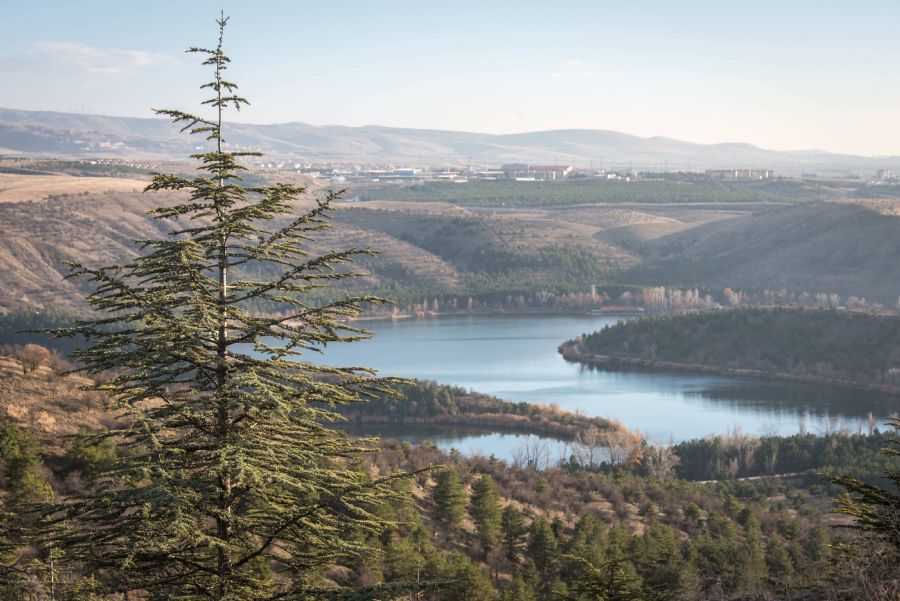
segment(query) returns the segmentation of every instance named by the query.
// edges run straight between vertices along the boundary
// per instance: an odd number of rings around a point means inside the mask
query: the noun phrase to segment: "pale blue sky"
[[[194,58],[181,52],[189,45],[214,45],[214,19],[221,7],[231,18],[225,45],[234,62],[230,75],[253,104],[240,117],[240,121],[359,125],[370,124],[504,133],[563,128],[611,129],[644,136],[660,135],[700,142],[742,141],[777,149],[820,148],[838,152],[900,155],[900,1],[665,1],[507,2],[360,2],[159,0],[155,2],[102,1],[26,3],[0,0],[0,107],[148,116],[152,106],[190,108],[204,74]]]

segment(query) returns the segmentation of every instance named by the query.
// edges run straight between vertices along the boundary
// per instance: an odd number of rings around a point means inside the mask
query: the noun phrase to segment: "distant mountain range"
[[[815,172],[834,175],[900,168],[900,157],[870,157],[836,154],[816,150],[775,151],[741,143],[699,144],[661,137],[643,138],[613,131],[576,129],[497,135],[492,134],[370,126],[357,127],[288,123],[267,125],[229,124],[227,140],[233,145],[258,150],[277,157],[318,162],[359,162],[372,164],[455,165],[471,163],[487,167],[511,162],[538,163],[563,163],[587,166],[645,169],[768,168],[784,173]],[[68,157],[182,158],[196,146],[166,120],[7,109],[0,109],[0,153]]]

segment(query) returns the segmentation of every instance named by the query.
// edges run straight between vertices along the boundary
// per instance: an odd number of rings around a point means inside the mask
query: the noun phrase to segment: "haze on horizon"
[[[219,8],[231,17],[225,46],[235,62],[229,75],[253,103],[237,120],[255,123],[300,121],[314,124],[377,125],[500,133],[577,128],[616,130],[641,136],[662,136],[703,143],[744,142],[779,150],[812,148],[861,155],[900,155],[900,80],[894,70],[900,59],[900,39],[896,34],[900,3],[884,0],[861,3],[796,1],[787,5],[765,0],[753,4],[658,1],[490,4],[466,1],[451,6],[409,2],[302,4],[279,0],[256,4],[229,1],[159,2],[150,5],[101,1],[84,4],[57,1],[30,5],[3,0],[0,33],[0,107],[148,117],[153,106],[191,106],[200,96],[182,92],[195,88],[201,68],[182,49],[211,41]]]

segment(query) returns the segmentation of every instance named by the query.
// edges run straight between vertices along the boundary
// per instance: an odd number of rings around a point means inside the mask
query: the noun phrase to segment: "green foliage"
[[[792,561],[785,547],[779,544],[769,544],[766,550],[765,560],[771,580],[780,589],[789,588],[793,575],[794,570]]]
[[[110,471],[114,466],[119,454],[119,449],[115,440],[100,434],[91,435],[83,432],[74,442],[65,455],[65,461],[68,470],[78,470],[88,481],[92,481],[100,474]]]
[[[582,558],[567,554],[564,558],[577,564],[581,569],[576,577],[572,579],[571,588],[574,594],[573,599],[581,601],[642,601],[646,599],[641,588],[640,580],[629,569],[629,565],[622,560],[613,560],[599,566],[594,565]]]
[[[680,460],[675,470],[678,477],[691,480],[708,480],[726,478],[763,476],[769,474],[797,473],[811,471],[828,474],[851,470],[864,480],[869,480],[878,475],[881,469],[900,469],[900,457],[880,454],[880,449],[889,441],[888,435],[876,430],[870,435],[836,433],[825,435],[799,434],[783,437],[772,436],[756,437],[741,435],[717,436],[681,442],[674,446],[673,450]],[[809,483],[822,482],[816,474],[810,472]]]
[[[384,501],[394,496],[393,477],[374,481],[354,460],[373,450],[327,426],[339,418],[332,406],[358,401],[386,385],[363,368],[324,368],[307,357],[328,344],[357,340],[367,334],[340,321],[379,299],[365,296],[340,298],[324,305],[309,302],[309,293],[354,277],[353,259],[372,254],[368,249],[337,250],[311,256],[308,243],[328,227],[333,193],[297,216],[294,201],[306,191],[290,184],[248,186],[241,180],[241,158],[258,153],[230,152],[224,147],[223,111],[247,104],[223,74],[229,62],[221,47],[226,18],[219,19],[219,41],[214,49],[192,48],[214,72],[214,79],[201,87],[212,94],[203,104],[213,110],[212,118],[169,109],[156,111],[210,142],[213,148],[191,155],[199,164],[196,177],[156,174],[146,191],[171,191],[178,200],[150,211],[169,233],[160,238],[140,241],[142,253],[128,264],[99,267],[73,265],[73,275],[86,278],[96,289],[87,299],[99,318],[83,321],[58,333],[84,336],[90,344],[73,354],[96,379],[94,389],[109,394],[126,425],[98,436],[117,443],[120,453],[95,440],[95,451],[77,447],[70,459],[88,464],[100,482],[84,496],[66,499],[48,510],[48,542],[64,550],[68,560],[97,576],[103,594],[143,590],[151,599],[208,600],[306,599],[326,595],[348,598],[358,594],[348,588],[329,592],[318,589],[323,569],[338,562],[358,560],[374,552],[368,542],[388,525],[378,512]],[[264,302],[278,309],[277,314],[260,315],[247,309]],[[385,597],[370,587],[366,599]]]
[[[67,594],[66,601],[100,601],[100,597],[97,593],[100,587],[98,581],[93,577],[83,577],[73,584]]]
[[[832,381],[844,380],[866,385],[900,385],[893,367],[900,363],[900,318],[865,313],[802,309],[741,309],[636,319],[589,334],[582,342],[583,348],[593,354],[725,369],[734,368],[814,377]]]
[[[791,182],[718,182],[699,177],[686,176],[680,179],[673,178],[626,182],[613,182],[592,178],[582,178],[551,182],[481,181],[458,185],[439,183],[427,183],[410,187],[373,189],[362,196],[364,200],[386,199],[395,200],[448,202],[462,206],[497,207],[540,207],[573,205],[589,203],[656,203],[809,201],[830,197],[830,193],[823,189],[795,184]]]
[[[490,553],[500,542],[501,534],[501,513],[496,485],[490,475],[484,475],[473,483],[469,508],[469,512],[475,525],[479,540],[486,554]]]
[[[678,590],[682,583],[682,578],[687,570],[686,562],[682,554],[682,550],[677,531],[672,527],[655,521],[645,534],[636,540],[632,546],[631,555],[632,561],[639,573],[644,574],[643,585],[653,591],[671,591]]]
[[[567,412],[549,411],[543,406],[530,403],[505,401],[496,397],[454,386],[442,385],[432,381],[406,381],[395,385],[390,393],[378,394],[367,403],[350,405],[337,409],[351,421],[399,423],[404,422],[467,425],[477,427],[526,432],[565,439],[574,438],[576,432],[592,427],[603,429],[609,428],[609,422],[601,418],[594,418]]]
[[[78,176],[124,177],[138,175],[149,175],[150,171],[145,168],[129,164],[113,159],[109,159],[101,161],[91,160],[71,160],[59,159],[43,160],[39,159],[28,162],[23,169],[0,168],[0,172],[6,172],[41,175],[55,175],[61,173],[65,173]]]
[[[54,306],[49,305],[41,309],[30,307],[18,307],[4,315],[0,315],[0,345],[20,345],[34,343],[56,350],[64,354],[68,354],[85,343],[82,335],[65,338],[56,338],[42,330],[72,326],[83,316]]]
[[[690,542],[690,557],[700,573],[707,577],[715,577],[726,590],[756,590],[766,574],[766,567],[763,561],[759,533],[753,533],[746,530],[742,536],[734,522],[721,512],[711,512],[707,518],[706,527],[702,533]]]
[[[533,562],[539,578],[542,590],[549,591],[555,579],[559,557],[559,544],[556,536],[547,521],[542,518],[536,518],[531,524],[527,546],[527,557]]]
[[[27,533],[31,525],[34,509],[53,499],[53,492],[43,475],[44,468],[37,443],[31,433],[7,421],[0,426],[0,480],[2,487],[0,494],[0,583],[0,599],[12,601],[23,598],[28,592],[28,580],[35,567],[25,565],[27,557],[23,550],[27,542]]]
[[[6,506],[21,507],[47,501],[52,498],[52,490],[45,480],[42,473],[43,465],[38,446],[30,432],[21,429],[11,422],[7,421],[0,426],[0,460],[3,470],[3,487],[7,494]]]
[[[517,561],[521,548],[524,543],[524,537],[528,531],[525,525],[524,518],[521,512],[515,507],[511,505],[507,505],[503,510],[501,516],[501,526],[503,541],[503,546],[506,557],[513,562]]]
[[[451,526],[458,526],[462,521],[465,515],[466,499],[466,494],[457,472],[454,468],[445,468],[435,473],[435,485],[432,492],[432,498],[435,509],[435,518],[439,521]]]
[[[890,549],[892,563],[900,563],[900,470],[893,468],[886,468],[883,475],[887,481],[886,485],[878,485],[867,483],[854,476],[840,476],[829,478],[832,482],[843,487],[847,492],[836,500],[835,511],[853,517],[855,527],[881,541]],[[894,430],[882,452],[885,456],[896,458],[900,455],[900,439],[897,435],[900,430],[900,418],[894,417],[888,422]]]
[[[398,495],[390,503],[383,506],[382,511],[394,527],[383,534],[386,541],[383,547],[383,561],[385,577],[387,581],[432,582],[441,580],[445,572],[445,559],[435,546],[426,527],[422,516],[417,509],[410,491],[408,481],[395,481],[393,486]]]
[[[538,601],[538,597],[533,588],[525,580],[521,574],[515,574],[504,589],[500,597],[501,601]]]
[[[440,601],[491,601],[497,599],[497,594],[489,577],[483,570],[475,566],[467,556],[457,552],[452,552],[448,558],[448,564],[450,568],[448,574],[450,582],[442,588],[439,597]]]

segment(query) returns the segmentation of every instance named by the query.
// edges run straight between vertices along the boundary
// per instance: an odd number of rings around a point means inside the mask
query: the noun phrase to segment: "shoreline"
[[[376,429],[380,426],[387,427],[397,426],[424,427],[432,427],[438,430],[446,430],[450,431],[454,428],[465,430],[467,435],[475,433],[486,434],[529,435],[544,439],[570,443],[576,439],[578,433],[592,426],[582,426],[574,424],[530,423],[526,420],[511,420],[502,414],[460,414],[452,416],[416,417],[372,416],[348,415],[346,421],[336,424],[336,429],[359,427]]]
[[[576,340],[567,340],[556,349],[566,361],[598,367],[626,368],[667,371],[705,373],[736,377],[746,377],[764,379],[773,379],[856,390],[881,393],[900,398],[900,386],[876,384],[868,384],[856,381],[802,374],[794,374],[782,372],[768,372],[760,370],[721,367],[699,364],[693,364],[604,355],[597,355],[580,352]]]
[[[363,315],[347,319],[347,322],[393,321],[439,318],[460,317],[510,316],[563,317],[633,317],[654,314],[657,312],[643,312],[635,310],[634,312],[613,312],[598,314],[592,314],[585,310],[561,310],[539,309],[530,310],[526,309],[515,310],[491,309],[487,310],[431,311],[417,313],[379,314]]]
[[[531,410],[530,414],[496,410],[480,412],[466,411],[456,413],[422,416],[385,413],[368,413],[357,410],[341,413],[344,425],[369,427],[376,426],[422,426],[440,428],[465,428],[490,432],[513,434],[525,434],[567,442],[575,441],[579,433],[594,429],[603,432],[631,432],[628,428],[616,420],[602,417],[592,417],[540,404],[520,402],[515,404],[528,406]]]

